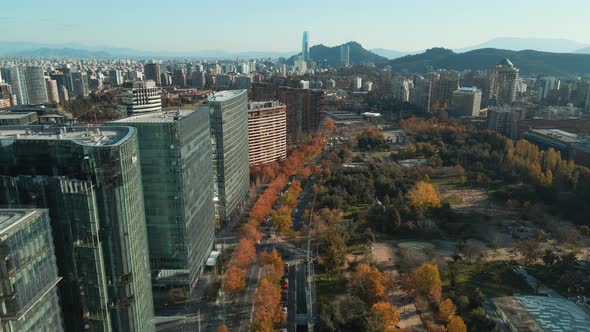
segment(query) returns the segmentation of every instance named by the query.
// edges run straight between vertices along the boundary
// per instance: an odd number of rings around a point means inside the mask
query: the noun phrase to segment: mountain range
[[[493,67],[503,58],[509,58],[523,74],[541,74],[559,76],[576,76],[590,73],[590,47],[573,41],[561,39],[534,39],[498,38],[473,47],[478,49],[467,48],[459,50],[453,50],[442,48],[434,48],[421,52],[407,53],[384,49],[367,50],[358,43],[353,41],[346,43],[350,50],[350,64],[374,64],[379,67],[390,66],[394,72],[422,73],[434,69],[462,70],[469,69],[487,69]],[[289,57],[288,62],[293,63],[295,52],[254,51],[250,52],[228,52],[212,50],[193,52],[156,52],[104,46],[90,46],[78,44],[53,45],[28,43],[0,42],[0,55],[69,57],[73,58],[136,57],[175,57],[220,59],[251,58],[267,58]],[[316,62],[333,66],[338,66],[340,62],[340,45],[333,47],[321,44],[310,47],[310,57]],[[542,46],[547,49],[565,49],[570,51],[550,52],[527,49],[536,46]],[[496,46],[505,45],[520,49],[514,50],[491,47],[477,48],[481,46]]]
[[[516,51],[529,50],[535,50],[544,52],[565,53],[571,53],[590,54],[590,45],[580,43],[572,40],[564,39],[538,38],[499,37],[490,40],[483,43],[463,48],[453,49],[455,53],[462,53],[478,49],[492,48]],[[426,50],[422,50],[411,52],[406,52],[381,48],[370,49],[374,53],[389,59],[395,59],[407,55],[422,53]]]
[[[494,67],[501,59],[508,58],[524,75],[539,74],[567,77],[590,74],[590,54],[560,53],[543,52],[531,50],[516,51],[490,48],[479,49],[461,53],[457,53],[451,50],[442,48],[432,48],[420,54],[406,56],[386,62],[394,72],[421,73],[439,69],[455,70],[459,71],[471,69],[488,69]]]
[[[74,43],[60,44],[27,43],[23,42],[4,42],[0,41],[0,56],[23,56],[89,58],[124,57],[152,57],[177,58],[181,57],[192,58],[214,59],[257,58],[271,58],[288,57],[297,52],[257,51],[233,52],[218,50],[202,50],[194,52],[149,51],[129,48],[123,48],[113,47],[106,45],[92,46]]]

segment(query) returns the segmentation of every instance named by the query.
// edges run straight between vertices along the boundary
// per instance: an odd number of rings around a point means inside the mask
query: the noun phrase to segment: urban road
[[[207,271],[203,273],[192,292],[192,296],[185,308],[177,311],[176,316],[170,317],[159,317],[156,331],[165,332],[213,331],[220,325],[225,323],[230,331],[245,332],[252,320],[254,309],[253,297],[260,279],[261,270],[256,260],[247,271],[246,290],[241,296],[232,298],[221,291],[214,302],[208,302],[202,301],[202,297],[215,278],[215,271]],[[316,317],[315,296],[313,286],[313,269],[312,264],[308,264],[308,260],[312,255],[308,255],[308,243],[302,243],[303,248],[298,248],[289,243],[276,241],[275,230],[268,228],[263,240],[257,246],[257,253],[265,250],[269,251],[275,248],[283,252],[285,262],[289,264],[287,280],[288,284],[287,297],[283,300],[288,309],[286,321],[281,331],[295,332],[300,331],[308,331],[308,327],[303,324],[297,325],[298,315],[301,322],[309,321],[311,317]],[[299,230],[306,226],[303,218],[304,210],[313,198],[311,192],[313,181],[309,181],[300,196],[297,207],[293,214],[293,229]],[[216,236],[216,243],[224,248],[228,246],[234,246],[239,241],[239,233],[235,231],[237,223],[241,219],[242,215],[225,226]],[[323,153],[314,159],[316,163],[323,155]],[[308,284],[312,285],[310,290]]]

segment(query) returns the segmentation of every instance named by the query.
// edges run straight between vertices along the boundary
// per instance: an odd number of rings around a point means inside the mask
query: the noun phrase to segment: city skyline
[[[569,0],[567,5],[556,7],[547,1],[498,2],[479,4],[475,13],[467,1],[459,0],[452,6],[432,1],[417,3],[380,3],[373,1],[364,4],[363,15],[358,15],[358,9],[352,1],[325,1],[319,4],[306,0],[295,3],[277,5],[266,0],[244,3],[228,0],[199,4],[179,0],[176,5],[183,10],[158,9],[159,3],[131,1],[120,3],[109,0],[94,4],[81,4],[71,0],[60,0],[50,4],[34,0],[9,3],[0,20],[0,28],[15,32],[6,36],[0,43],[19,42],[59,45],[67,44],[94,47],[107,46],[157,52],[192,52],[210,50],[221,50],[231,52],[261,51],[296,52],[300,45],[302,31],[310,31],[309,45],[323,44],[332,46],[356,40],[367,48],[382,48],[410,52],[438,46],[454,49],[469,47],[497,37],[549,38],[574,40],[581,44],[590,44],[590,38],[585,34],[584,15],[590,5],[580,0]],[[217,26],[214,34],[199,28],[213,25],[220,18],[230,23]],[[265,20],[250,20],[248,14],[254,7]],[[217,11],[220,15],[204,15]],[[492,16],[495,24],[487,24]],[[178,31],[191,31],[188,35]],[[130,12],[136,19],[131,21]],[[124,31],[134,31],[127,35]],[[307,18],[301,23],[301,17]]]

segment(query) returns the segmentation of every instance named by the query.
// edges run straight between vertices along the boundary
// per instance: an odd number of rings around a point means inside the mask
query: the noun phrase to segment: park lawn
[[[444,198],[441,201],[443,204],[446,203],[450,204],[451,206],[459,204],[460,204],[464,201],[459,197],[455,196],[452,196]]]
[[[329,273],[319,273],[315,272],[315,281],[316,291],[318,299],[324,297],[331,300],[335,297],[339,295],[345,295],[347,292],[346,283],[346,279],[334,276],[330,277]]]
[[[367,204],[360,204],[358,205],[350,206],[347,208],[344,216],[345,218],[350,217],[360,212],[366,211],[368,209],[369,205]]]
[[[503,262],[481,262],[465,265],[459,264],[456,279],[456,285],[455,289],[451,288],[448,275],[444,276],[443,285],[445,291],[455,290],[456,294],[472,294],[477,287],[489,298],[504,296],[510,296],[516,294],[534,294],[534,290],[529,287],[525,280],[513,272],[508,264]]]

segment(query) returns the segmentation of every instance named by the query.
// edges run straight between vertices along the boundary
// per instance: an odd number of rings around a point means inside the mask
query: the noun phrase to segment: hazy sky
[[[217,49],[231,51],[292,51],[300,49],[302,30],[310,31],[310,44],[336,45],[352,40],[357,41],[367,48],[386,48],[404,51],[416,50],[437,46],[456,48],[471,46],[498,37],[566,38],[590,45],[590,0],[497,0],[487,1],[469,0],[192,0],[3,0],[0,12],[0,40],[48,43],[79,43],[91,45],[105,45],[157,51],[193,51]]]

